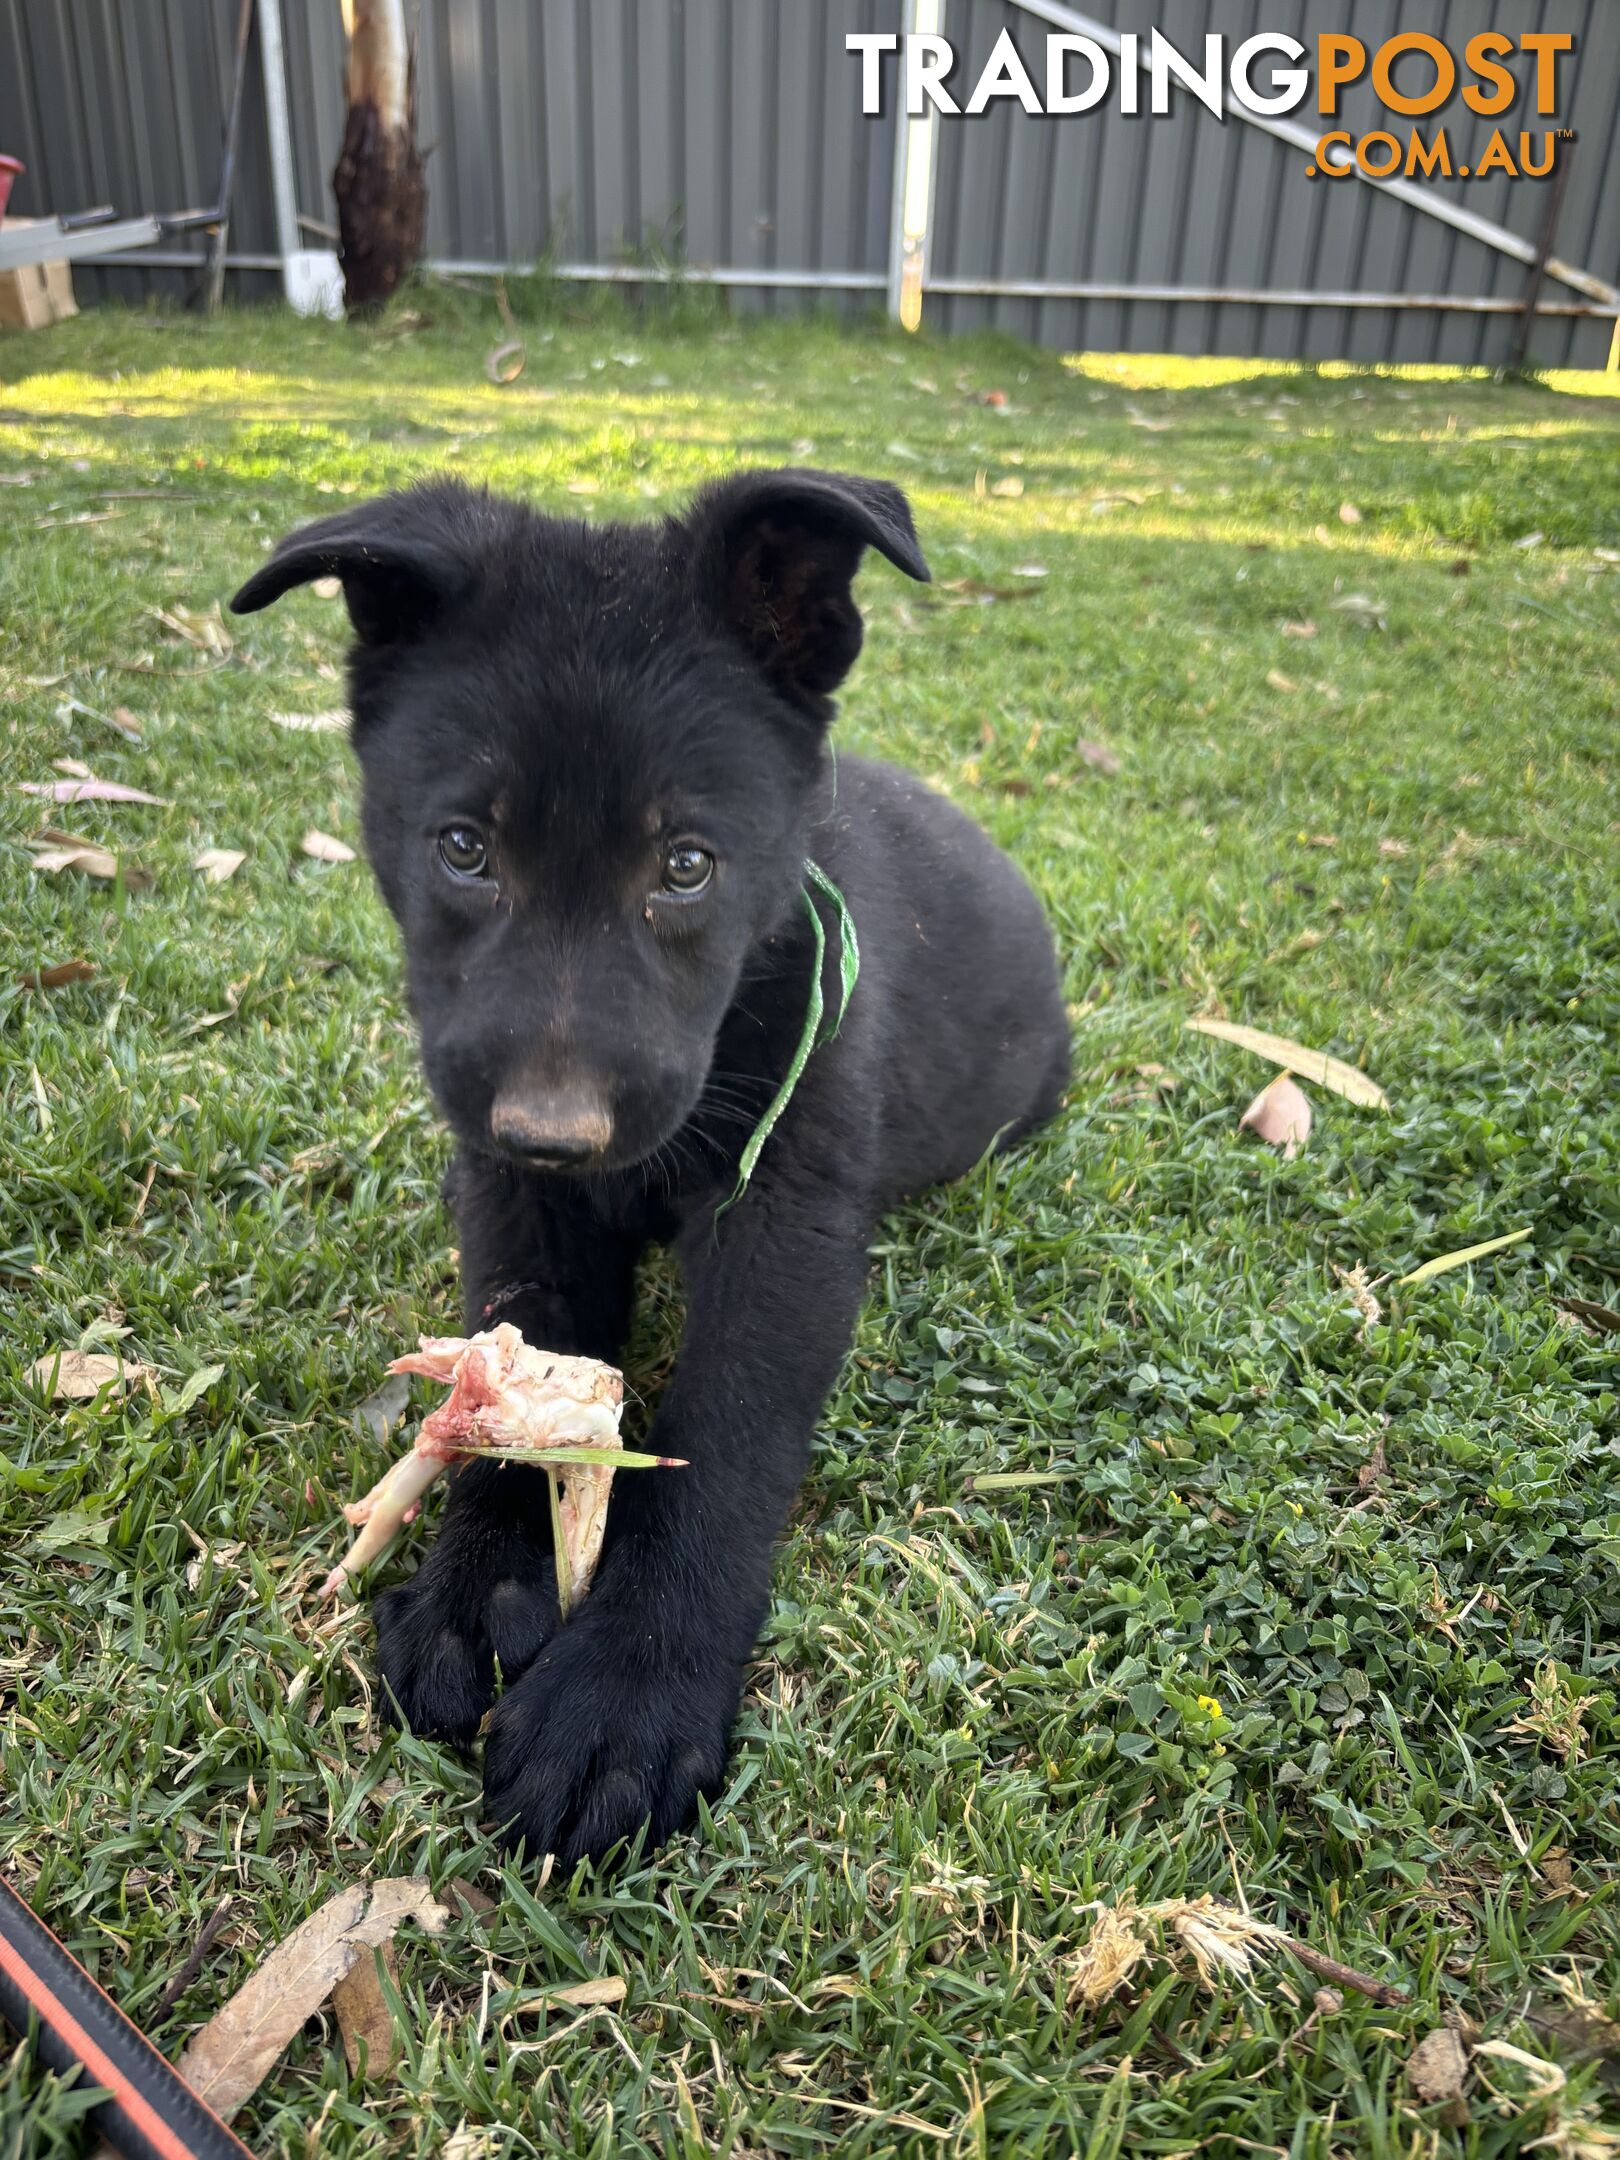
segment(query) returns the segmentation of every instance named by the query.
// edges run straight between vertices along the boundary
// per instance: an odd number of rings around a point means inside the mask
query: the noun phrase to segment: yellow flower
[[[1211,1718],[1220,1719],[1224,1714],[1221,1704],[1218,1699],[1207,1695],[1198,1695],[1197,1700],[1197,1707]]]

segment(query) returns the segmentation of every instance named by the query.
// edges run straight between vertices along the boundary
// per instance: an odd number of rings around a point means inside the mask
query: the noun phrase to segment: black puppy
[[[488,1808],[534,1851],[598,1855],[645,1824],[662,1840],[719,1784],[743,1671],[767,1607],[771,1557],[856,1321],[875,1225],[899,1198],[956,1175],[1051,1114],[1067,1075],[1068,1036],[1050,935],[1030,887],[983,833],[938,796],[894,769],[830,753],[831,698],[863,640],[851,583],[868,546],[916,580],[928,576],[904,496],[880,481],[792,470],[748,473],[706,487],[683,518],[594,528],[447,483],[385,498],[293,533],[234,598],[243,613],[323,575],[342,580],[356,638],[349,671],[367,848],[402,935],[427,1075],[460,1144],[449,1187],[459,1220],[468,1330],[510,1320],[535,1346],[620,1360],[642,1246],[671,1244],[688,1300],[683,1348],[647,1445],[691,1467],[618,1480],[594,1589],[558,1629],[542,1474],[478,1463],[455,1477],[441,1532],[413,1579],[378,1600],[381,1675],[411,1728],[470,1744],[504,1679],[487,1731]],[[794,1062],[814,990],[815,908],[823,930],[824,1031],[738,1197],[739,1160]],[[843,966],[858,943],[859,976],[836,1036]],[[852,931],[807,862],[844,895]]]

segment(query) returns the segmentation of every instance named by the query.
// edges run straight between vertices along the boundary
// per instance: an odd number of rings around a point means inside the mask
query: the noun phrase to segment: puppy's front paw
[[[434,1547],[413,1579],[379,1597],[374,1608],[386,1712],[417,1734],[439,1738],[463,1748],[471,1744],[493,1699],[496,1663],[508,1682],[528,1668],[557,1622],[556,1589],[551,1563],[531,1556],[492,1579],[443,1545]]]
[[[587,1604],[552,1639],[519,1682],[506,1690],[490,1721],[485,1757],[485,1807],[510,1845],[524,1840],[531,1859],[553,1851],[566,1867],[587,1856],[599,1858],[649,1825],[651,1845],[664,1841],[692,1818],[699,1795],[714,1796],[724,1773],[728,1729],[736,1705],[738,1676],[730,1672],[678,1672],[645,1655],[632,1658],[615,1638],[610,1607]]]

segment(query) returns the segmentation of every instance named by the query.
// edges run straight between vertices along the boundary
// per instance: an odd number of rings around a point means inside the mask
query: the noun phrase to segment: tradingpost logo
[[[1266,120],[1308,114],[1316,135],[1305,173],[1311,179],[1406,177],[1463,181],[1497,176],[1546,178],[1574,136],[1555,122],[1567,93],[1577,39],[1570,32],[1487,30],[1455,44],[1421,31],[1402,32],[1373,45],[1348,32],[1326,32],[1309,41],[1273,30],[1238,39],[1206,34],[1200,51],[1183,50],[1160,30],[1116,32],[1095,24],[1097,34],[1047,33],[1038,74],[1005,28],[975,79],[969,80],[949,39],[940,33],[851,33],[845,47],[860,58],[862,112],[878,116],[899,96],[908,114],[975,117],[1010,99],[1034,116],[1078,116],[1109,105],[1126,116],[1167,116],[1177,91],[1221,118],[1235,108]],[[1457,104],[1496,123],[1473,163],[1460,162],[1443,116]],[[1391,125],[1359,133],[1339,124],[1344,94],[1366,81],[1391,117]],[[1518,58],[1524,81],[1505,63]]]

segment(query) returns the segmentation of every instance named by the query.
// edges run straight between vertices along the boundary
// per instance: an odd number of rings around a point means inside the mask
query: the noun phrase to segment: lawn
[[[108,1989],[172,2054],[276,1941],[343,1884],[377,1873],[476,1883],[497,1907],[400,1946],[408,2051],[389,2081],[349,2079],[331,2027],[308,2026],[237,2124],[264,2154],[963,2155],[1554,2153],[1595,2160],[1620,2133],[1620,1530],[1617,1347],[1600,1314],[1620,1301],[1620,781],[1615,732],[1620,584],[1620,401],[1553,386],[1093,360],[783,322],[653,325],[624,313],[521,312],[529,364],[507,388],[485,379],[494,308],[434,290],[376,329],[105,314],[0,344],[0,694],[6,743],[0,944],[5,1176],[0,1182],[0,1859]],[[216,638],[202,617],[286,528],[349,497],[449,469],[583,517],[654,516],[734,461],[807,462],[892,476],[910,491],[936,586],[865,572],[868,638],[839,737],[924,772],[1015,851],[1047,899],[1068,969],[1076,1077],[1055,1128],[886,1226],[859,1337],[786,1544],[723,1799],[697,1832],[615,1873],[544,1881],[502,1864],[482,1825],[477,1768],[376,1722],[366,1602],[331,1625],[311,1588],[345,1538],[335,1510],[384,1460],[357,1409],[413,1334],[457,1322],[453,1228],[437,1197],[447,1144],[418,1078],[393,939],[364,867],[304,857],[309,827],[356,842],[354,770],[342,735],[274,724],[341,705],[342,607],[309,592]],[[1285,1955],[1204,1990],[1187,1962],[1144,1962],[1110,2000],[1070,1999],[1094,1905],[1212,1893],[1406,1993],[1393,2006],[1324,1984]],[[1310,1146],[1290,1162],[1235,1129],[1268,1066],[1183,1026],[1199,1013],[1265,1026],[1359,1064],[1388,1090],[1387,1113],[1314,1092]],[[0,2155],[79,2151],[82,2100],[17,2057],[0,2059]],[[156,1368],[119,1406],[45,1405],[33,1359],[82,1342]],[[1421,2102],[1404,2070],[1415,2043],[1449,2021],[1533,2059],[1476,2055],[1466,2103]],[[35,870],[23,843],[47,824],[109,844],[152,884]],[[67,757],[168,801],[52,808],[17,792]],[[674,1342],[674,1286],[653,1269],[631,1379],[649,1393]],[[1438,1255],[1525,1228],[1517,1246],[1415,1285],[1395,1279]],[[158,2002],[222,1896],[228,1926],[173,2007]],[[621,2005],[580,2009],[555,1991],[602,1974],[628,1983]],[[28,972],[79,958],[90,980],[25,988]],[[246,851],[225,883],[191,868],[207,847]],[[1343,1277],[1360,1266],[1382,1312],[1370,1323]]]

